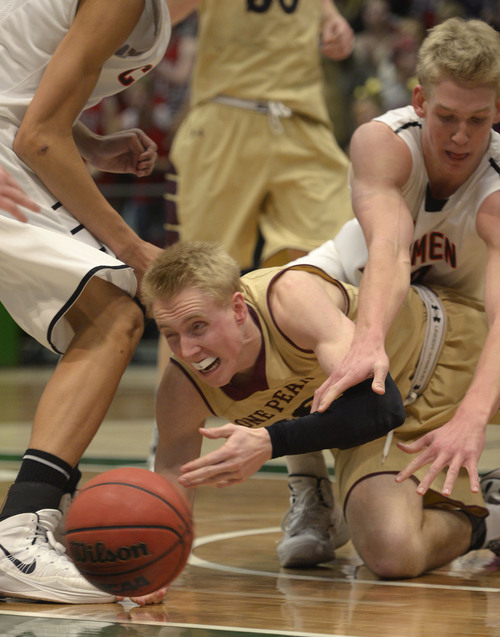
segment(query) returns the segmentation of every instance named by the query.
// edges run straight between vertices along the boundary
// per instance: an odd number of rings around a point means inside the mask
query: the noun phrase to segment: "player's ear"
[[[421,85],[417,85],[413,90],[412,101],[416,114],[420,117],[425,117],[425,107],[424,107],[426,100],[423,87]]]
[[[496,100],[496,112],[494,118],[494,123],[496,124],[500,122],[500,96],[498,96]]]
[[[242,324],[246,320],[248,313],[248,308],[241,292],[235,292],[232,297],[231,304],[238,324]]]

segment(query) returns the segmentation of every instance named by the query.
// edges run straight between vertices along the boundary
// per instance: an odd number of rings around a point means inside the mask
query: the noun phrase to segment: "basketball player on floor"
[[[358,306],[358,289],[331,278],[319,269],[307,265],[257,270],[239,279],[238,265],[217,245],[197,242],[171,245],[145,274],[143,289],[162,336],[166,338],[173,353],[158,392],[157,419],[160,432],[155,471],[179,478],[183,486],[211,485],[226,486],[244,480],[272,457],[334,447],[338,487],[353,543],[368,567],[380,577],[411,578],[443,565],[471,549],[494,545],[500,535],[500,504],[485,506],[481,492],[472,493],[466,473],[459,475],[449,496],[441,493],[447,472],[442,469],[424,498],[417,494],[414,480],[395,483],[394,476],[408,464],[408,455],[394,444],[384,459],[385,435],[396,426],[395,439],[405,441],[426,435],[448,421],[466,392],[488,330],[484,306],[450,289],[410,288],[386,338],[392,377],[385,378],[385,394],[376,394],[368,379],[349,389],[322,413],[308,413],[315,389],[340,365],[350,347]],[[215,430],[202,430],[207,438],[228,438],[226,444],[198,460],[202,441],[199,429],[212,414],[226,418],[232,423]],[[416,383],[420,362],[428,363],[425,344],[428,334],[441,338],[443,345],[435,353],[431,375],[422,396]],[[401,397],[414,393],[418,394],[405,413]],[[426,470],[412,472],[417,483]]]
[[[354,42],[352,29],[331,0],[180,0],[185,13],[199,7],[199,35],[197,59],[191,87],[191,109],[174,138],[171,159],[177,174],[174,178],[180,237],[185,240],[220,241],[245,272],[253,267],[259,230],[263,238],[263,248],[259,258],[259,266],[279,265],[306,253],[337,233],[352,214],[347,178],[348,160],[333,136],[324,97],[324,82],[320,53],[334,60],[345,59],[351,52]],[[328,541],[316,540],[330,556],[332,542],[339,546],[348,540],[342,516],[331,506]],[[160,346],[160,369],[164,369],[169,357],[165,346]],[[307,519],[295,517],[295,525],[309,527]]]
[[[355,131],[350,149],[352,201],[357,220],[348,222],[337,237],[303,259],[341,279],[360,286],[360,309],[352,347],[344,362],[317,395],[312,408],[321,410],[350,386],[373,376],[373,391],[381,393],[389,363],[384,346],[386,335],[406,294],[411,281],[445,285],[470,298],[485,302],[490,328],[473,380],[462,402],[441,428],[403,447],[409,453],[421,452],[396,479],[403,480],[425,465],[430,465],[426,474],[422,476],[418,492],[423,497],[445,466],[449,467],[447,480],[442,484],[442,495],[449,497],[457,475],[467,469],[473,493],[480,489],[477,464],[484,445],[486,428],[500,405],[500,290],[498,282],[500,263],[500,135],[492,130],[492,125],[500,120],[500,34],[482,21],[463,21],[455,17],[432,29],[420,50],[418,65],[419,84],[414,90],[412,106],[391,111]],[[322,455],[287,459],[293,501],[290,516],[311,517],[311,523],[294,527],[282,565],[316,564],[326,556],[317,551],[319,529],[323,529],[323,546],[328,539],[329,515],[311,488],[327,471]],[[500,501],[500,470],[483,481],[487,501]],[[389,473],[380,480],[380,489],[392,491],[394,476]],[[296,480],[292,474],[309,474]],[[301,503],[299,511],[293,502]]]

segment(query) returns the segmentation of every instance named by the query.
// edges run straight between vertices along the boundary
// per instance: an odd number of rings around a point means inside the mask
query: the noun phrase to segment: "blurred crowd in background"
[[[355,33],[355,47],[350,57],[340,63],[324,58],[325,96],[336,139],[348,155],[351,134],[357,126],[388,110],[409,104],[415,83],[417,51],[428,29],[451,17],[480,18],[500,31],[500,0],[335,0],[337,7],[351,25]],[[166,174],[169,164],[169,151],[173,137],[189,106],[190,80],[196,56],[197,40],[197,13],[193,14],[174,28],[170,44],[162,62],[146,77],[118,95],[106,99],[95,107],[84,112],[82,119],[87,126],[99,134],[109,133],[125,128],[140,127],[157,143],[159,158],[155,171],[149,178],[99,173],[93,175],[103,193],[141,238],[161,247],[166,246],[165,211]],[[43,362],[35,359],[46,356],[34,343],[30,343],[23,357],[28,362]],[[155,335],[153,326],[150,333],[146,330],[145,338]]]
[[[389,109],[406,105],[410,102],[413,88],[417,81],[415,69],[417,52],[427,29],[452,16],[481,18],[500,30],[500,0],[336,0],[336,5],[354,29],[356,37],[354,51],[346,61],[334,62],[325,58],[323,62],[326,100],[337,141],[347,153],[351,134],[356,127]],[[145,78],[117,96],[111,97],[84,113],[84,122],[97,133],[107,133],[124,128],[140,127],[158,144],[159,158],[155,172],[146,180],[131,176],[95,174],[95,179],[105,195],[142,238],[160,246],[165,246],[165,219],[164,210],[165,176],[168,166],[171,141],[188,108],[190,79],[196,56],[197,17],[196,12],[174,28],[170,44],[162,63]]]

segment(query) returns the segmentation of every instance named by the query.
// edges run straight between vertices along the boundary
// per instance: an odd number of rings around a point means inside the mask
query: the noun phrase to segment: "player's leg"
[[[266,207],[259,221],[264,239],[263,260],[267,266],[286,253],[293,259],[297,258],[299,251],[308,252],[334,237],[346,221],[353,218],[347,181],[348,160],[333,138],[331,130],[323,123],[306,121],[298,117],[283,121],[284,134],[275,143],[279,148],[277,165]],[[347,543],[348,533],[343,516],[334,499],[323,454],[319,453],[286,458],[289,475],[290,507],[283,524],[285,534],[277,548],[281,566],[309,566],[333,559],[334,549]]]
[[[61,517],[59,502],[67,484],[75,477],[75,467],[102,421],[112,399],[124,370],[129,362],[142,333],[142,312],[132,298],[110,283],[93,277],[66,315],[75,335],[45,389],[36,412],[29,448],[25,454],[16,481],[9,491],[1,514],[0,529],[0,594],[71,603],[91,603],[112,601],[112,597],[99,591],[86,582],[52,538]]]
[[[176,200],[181,239],[186,240],[216,241],[222,244],[243,270],[251,269],[258,236],[257,219],[258,212],[266,193],[270,159],[267,141],[267,116],[254,111],[218,104],[210,103],[193,109],[181,126],[174,140],[171,158],[177,172],[177,189]]]
[[[289,472],[288,483],[290,494],[290,507],[282,522],[283,536],[277,547],[279,560],[282,567],[303,567],[322,563],[334,559],[336,549],[348,541],[349,535],[343,514],[334,495],[322,452],[287,457],[287,467]],[[298,471],[289,469],[298,465]]]
[[[345,511],[351,538],[356,549],[367,566],[379,577],[390,578],[411,578],[448,563],[466,552],[470,547],[472,539],[472,525],[469,517],[463,511],[434,507],[423,507],[423,498],[416,493],[416,483],[410,479],[401,484],[395,484],[394,474],[379,474],[367,478],[356,484],[350,493],[345,507]]]
[[[79,299],[67,313],[67,318],[75,333],[68,349],[58,364],[40,400],[35,416],[30,446],[44,448],[49,452],[59,456],[71,465],[76,464],[99,428],[115,393],[123,373],[131,359],[143,332],[143,314],[137,303],[128,295],[112,284],[95,277],[87,285]]]

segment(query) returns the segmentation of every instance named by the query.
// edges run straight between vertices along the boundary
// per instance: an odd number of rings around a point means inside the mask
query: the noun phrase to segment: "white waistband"
[[[446,316],[444,308],[438,296],[434,291],[427,287],[422,285],[414,285],[413,287],[419,294],[427,310],[427,323],[426,332],[419,359],[415,372],[410,390],[404,401],[405,405],[412,404],[424,390],[428,382],[433,371],[444,340],[446,325]]]
[[[272,132],[279,134],[283,132],[283,127],[280,118],[291,118],[293,114],[291,109],[281,102],[269,100],[256,100],[239,98],[223,95],[218,95],[210,101],[230,106],[252,110],[260,113],[268,115],[269,124]]]
[[[404,406],[412,404],[423,392],[429,381],[433,371],[443,343],[446,329],[446,313],[439,297],[432,289],[422,285],[411,286],[418,292],[427,310],[427,320],[426,333],[410,389],[403,402]],[[384,463],[393,440],[393,431],[390,431],[387,435],[382,455],[382,464]]]

